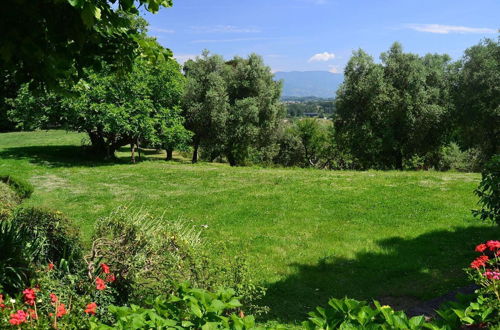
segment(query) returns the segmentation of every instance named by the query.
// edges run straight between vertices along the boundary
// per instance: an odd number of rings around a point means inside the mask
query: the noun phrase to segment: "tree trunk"
[[[133,143],[130,144],[131,148],[131,161],[132,163],[136,163],[135,156],[135,144]]]
[[[105,140],[104,137],[97,132],[93,131],[89,131],[86,133],[88,133],[91,143],[91,148],[94,156],[99,159],[106,159],[108,156],[109,151]]]
[[[194,142],[194,147],[192,159],[192,164],[197,163],[198,159],[198,150],[200,141],[199,138],[196,138]]]
[[[235,157],[231,154],[233,153],[228,153],[226,156],[228,161],[231,167],[232,166],[236,166],[236,162]]]
[[[173,159],[173,150],[171,149],[166,149],[166,161],[169,161]]]
[[[136,142],[138,153],[139,161],[142,161],[141,152],[139,139],[138,138]]]

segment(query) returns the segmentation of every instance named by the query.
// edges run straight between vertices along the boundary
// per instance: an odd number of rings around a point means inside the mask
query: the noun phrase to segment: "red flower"
[[[48,269],[49,271],[54,269],[54,264],[53,263],[49,263],[48,265]]]
[[[38,320],[38,316],[35,310],[31,309],[28,309],[29,318],[30,316],[31,318],[36,320],[37,318]]]
[[[4,298],[2,294],[0,294],[0,308],[3,309],[5,308],[4,299]]]
[[[109,274],[110,273],[110,269],[108,265],[104,263],[102,263],[101,266],[102,270],[105,274]]]
[[[483,255],[475,259],[470,265],[471,268],[473,268],[477,269],[481,267],[481,266],[485,266],[487,261],[489,260],[488,256]]]
[[[99,290],[104,290],[106,287],[104,280],[100,279],[102,278],[97,277],[96,280],[96,289]]]
[[[117,279],[116,278],[114,274],[109,274],[108,276],[107,274],[106,281],[109,282],[113,282]]]
[[[482,252],[484,251],[489,247],[485,244],[480,244],[476,246],[475,251],[478,252]]]
[[[67,310],[65,308],[65,304],[60,304],[57,308],[57,312],[56,316],[59,318],[66,314],[67,314]]]
[[[28,288],[23,291],[25,303],[31,306],[33,306],[35,303],[36,295],[34,290],[30,288]]]
[[[500,241],[495,241],[491,240],[486,243],[486,244],[490,250],[490,251],[494,251],[496,249],[500,249]]]
[[[97,304],[94,302],[87,304],[85,311],[85,313],[94,315],[96,314]]]
[[[9,323],[12,325],[20,325],[25,322],[26,322],[28,316],[27,312],[26,314],[23,310],[18,310],[17,312],[10,315],[10,318]]]
[[[53,293],[50,293],[50,298],[52,303],[56,303],[58,301],[58,297]]]

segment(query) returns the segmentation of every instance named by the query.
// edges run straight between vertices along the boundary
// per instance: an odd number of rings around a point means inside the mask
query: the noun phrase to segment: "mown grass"
[[[273,309],[267,318],[290,322],[302,321],[306,312],[315,306],[326,302],[329,297],[380,298],[403,306],[440,295],[467,283],[463,270],[474,256],[473,248],[477,242],[500,237],[500,229],[473,220],[470,210],[476,206],[476,198],[472,192],[479,182],[480,175],[459,173],[376,171],[360,172],[248,167],[232,168],[224,164],[204,163],[193,165],[181,160],[166,162],[150,151],[143,162],[129,165],[127,150],[119,154],[120,160],[114,163],[98,162],[87,159],[80,148],[81,134],[50,131],[42,132],[0,134],[0,173],[10,173],[28,180],[35,186],[35,193],[26,203],[60,210],[76,221],[87,241],[90,237],[95,219],[124,204],[142,208],[154,215],[163,215],[171,221],[188,221],[203,230],[206,238],[214,243],[229,246],[227,253],[234,255],[246,253],[255,279],[269,288],[265,303]]]

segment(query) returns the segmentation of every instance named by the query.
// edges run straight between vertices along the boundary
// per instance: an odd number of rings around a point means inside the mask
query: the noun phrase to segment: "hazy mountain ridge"
[[[284,80],[283,97],[289,97],[294,96],[299,97],[314,96],[324,98],[331,98],[335,97],[335,92],[343,81],[343,74],[336,74],[325,71],[293,71],[289,72],[275,72],[275,80]]]

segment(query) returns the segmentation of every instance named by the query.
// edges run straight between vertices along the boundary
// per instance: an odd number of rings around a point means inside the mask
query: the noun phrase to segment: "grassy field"
[[[170,221],[190,221],[204,231],[204,236],[212,242],[229,244],[231,254],[247,253],[255,279],[269,288],[265,303],[273,309],[268,317],[288,322],[302,320],[308,309],[326,302],[329,297],[378,298],[402,307],[443,294],[467,283],[462,268],[466,267],[474,255],[473,248],[477,242],[500,237],[500,229],[479,223],[472,218],[470,210],[475,207],[476,199],[472,192],[479,182],[480,175],[459,173],[375,171],[361,172],[246,167],[232,168],[224,164],[205,163],[193,165],[181,160],[166,162],[152,152],[141,163],[129,164],[126,151],[119,154],[120,160],[114,163],[102,163],[84,159],[80,146],[84,135],[57,131],[0,134],[0,173],[8,172],[29,180],[37,189],[27,204],[44,206],[64,212],[80,226],[87,241],[90,237],[95,219],[124,204],[142,208],[155,215],[163,215]]]

